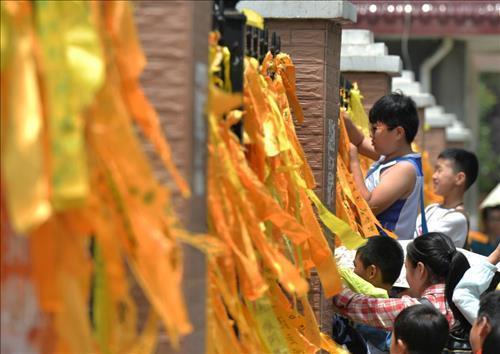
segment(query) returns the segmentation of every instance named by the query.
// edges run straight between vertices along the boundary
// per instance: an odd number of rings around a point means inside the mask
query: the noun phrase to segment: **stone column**
[[[435,97],[428,93],[421,92],[421,84],[415,81],[413,72],[404,70],[401,77],[396,77],[392,79],[392,91],[400,90],[400,91],[409,96],[415,101],[417,107],[419,119],[419,130],[415,139],[415,141],[421,150],[425,150],[425,108],[435,105]]]
[[[189,182],[192,190],[192,197],[188,200],[182,199],[174,187],[174,206],[186,228],[194,232],[206,232],[206,189],[205,185],[206,131],[204,112],[207,95],[207,82],[208,34],[211,27],[212,1],[141,1],[136,3],[136,18],[139,35],[148,63],[142,76],[142,81],[145,91],[160,115],[162,129],[170,143],[175,162]],[[205,335],[206,273],[205,260],[202,253],[189,246],[185,246],[183,284],[190,319],[194,327],[194,332],[182,340],[179,353],[203,353],[205,349]],[[169,184],[172,180],[165,171],[158,159],[152,156],[152,160],[157,175],[163,183]],[[174,353],[167,342],[167,336],[161,335],[157,353]],[[142,294],[138,294],[138,298],[143,300],[139,310],[143,319],[147,306]]]
[[[339,77],[341,26],[345,23],[351,23],[356,20],[355,7],[347,1],[239,1],[238,9],[248,8],[256,11],[264,17],[270,33],[275,32],[281,37],[281,51],[290,54],[296,67],[297,89],[298,97],[304,111],[305,119],[303,125],[297,127],[297,133],[318,183],[316,191],[327,206],[334,211],[336,157],[337,153],[337,125],[339,110]],[[317,275],[311,278],[311,302],[323,331],[328,331],[331,326],[331,301],[323,297],[320,283]]]
[[[467,146],[472,142],[472,137],[471,130],[465,127],[462,121],[454,120],[451,125],[447,127],[445,131],[446,141],[446,148],[459,148],[466,149],[471,147]]]
[[[436,162],[437,157],[442,150],[446,147],[446,128],[451,125],[456,118],[454,114],[445,113],[443,107],[439,106],[433,106],[425,109],[425,120],[428,128],[425,133],[425,148],[429,154],[429,161],[433,167]]]
[[[351,82],[357,82],[360,90],[364,98],[363,103],[367,112],[380,97],[391,92],[391,77],[400,76],[402,71],[402,62],[399,56],[389,55],[385,43],[375,43],[372,32],[368,30],[342,30],[342,37],[341,62],[340,68],[343,76]]]

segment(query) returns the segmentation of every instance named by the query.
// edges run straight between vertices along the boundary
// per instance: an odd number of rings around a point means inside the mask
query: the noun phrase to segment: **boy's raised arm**
[[[377,187],[370,192],[365,185],[362,173],[357,155],[355,146],[352,143],[350,152],[351,162],[350,167],[356,186],[368,204],[375,215],[380,214],[398,200],[407,197],[411,192],[416,182],[416,177],[414,167],[409,163],[402,162],[393,166],[386,171],[382,173],[381,180]]]
[[[371,138],[367,137],[355,126],[353,122],[349,119],[347,114],[345,114],[345,124],[348,136],[352,144],[354,144],[362,155],[366,156],[376,161],[380,158],[380,154],[377,153],[372,145]]]

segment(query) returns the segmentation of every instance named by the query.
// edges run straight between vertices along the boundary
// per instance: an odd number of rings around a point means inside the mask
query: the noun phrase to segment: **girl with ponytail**
[[[339,310],[356,322],[363,323],[375,327],[392,331],[395,319],[402,310],[415,304],[429,304],[433,306],[446,317],[451,328],[454,323],[454,309],[448,305],[447,298],[448,294],[450,303],[453,290],[465,271],[470,267],[465,256],[458,251],[449,237],[442,233],[433,232],[425,234],[409,243],[407,247],[407,256],[405,262],[406,276],[410,289],[410,296],[406,295],[400,298],[391,298],[387,299],[373,298],[356,293],[345,287],[333,300]]]
[[[452,301],[454,289],[462,278],[465,273],[470,267],[468,260],[462,253],[454,249],[453,242],[449,237],[445,236],[439,238],[435,237],[425,244],[416,249],[414,245],[408,245],[407,252],[407,258],[413,259],[413,263],[418,268],[420,262],[426,262],[431,269],[436,269],[431,273],[435,278],[435,282],[446,278],[445,285],[445,293],[446,305],[448,305],[453,315],[454,321],[450,325],[450,332],[443,353],[459,353],[463,354],[472,353],[469,341],[469,334],[471,326],[467,320]],[[443,246],[441,242],[448,243],[449,254],[444,256],[435,250]],[[433,306],[427,298],[424,297],[418,300],[425,305]],[[449,262],[449,266],[444,265]],[[423,255],[421,251],[425,251]]]

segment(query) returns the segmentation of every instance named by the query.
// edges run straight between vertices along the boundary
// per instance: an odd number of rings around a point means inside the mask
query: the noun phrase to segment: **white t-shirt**
[[[469,322],[472,325],[477,318],[480,302],[480,295],[484,293],[488,288],[498,269],[497,266],[490,263],[485,260],[476,265],[472,265],[465,273],[455,288],[453,294],[453,301],[460,311]]]
[[[466,216],[462,212],[457,210],[454,208],[449,209],[441,207],[440,204],[435,203],[430,205],[425,208],[425,212],[428,230],[430,232],[440,232],[445,234],[451,238],[456,247],[464,247],[466,241],[468,230],[468,224]],[[418,215],[416,222],[416,228],[414,234],[414,239],[422,234],[421,215]]]

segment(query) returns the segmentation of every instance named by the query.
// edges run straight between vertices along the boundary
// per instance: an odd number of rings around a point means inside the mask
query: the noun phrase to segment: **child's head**
[[[500,291],[492,291],[483,296],[480,301],[480,306],[477,318],[470,332],[470,340],[473,352],[478,352],[482,347],[482,354],[491,354],[498,353],[498,349],[500,348]]]
[[[478,173],[478,160],[474,153],[461,149],[453,148],[443,150],[439,155],[436,163],[435,170],[432,177],[436,194],[443,196],[448,195],[452,189],[458,188],[465,192],[476,180]]]
[[[399,276],[404,260],[404,253],[402,248],[398,242],[390,237],[386,236],[375,236],[369,238],[366,244],[358,249],[356,255],[354,262],[354,272],[361,277],[375,286],[381,288],[390,289]]]
[[[415,305],[407,308],[400,312],[395,320],[390,352],[392,354],[440,354],[446,344],[448,338],[449,328],[448,322],[444,316],[434,307],[426,305]]]
[[[490,241],[495,242],[500,236],[500,204],[493,206],[484,208],[481,212],[483,225],[485,233],[489,236]]]
[[[386,154],[396,146],[406,144],[410,145],[413,141],[418,131],[419,121],[417,110],[415,103],[411,98],[400,93],[395,92],[382,97],[374,104],[369,113],[369,119],[371,126],[372,140],[375,150],[382,154]]]
[[[457,251],[451,239],[443,233],[435,232],[431,232],[423,235],[417,238],[407,245],[407,257],[405,261],[406,272],[406,276],[412,295],[419,297],[426,288],[434,284],[443,283],[454,283],[455,279],[447,279],[451,269],[461,269],[453,274],[457,277],[461,277],[465,269],[469,267],[468,261],[463,254]]]

